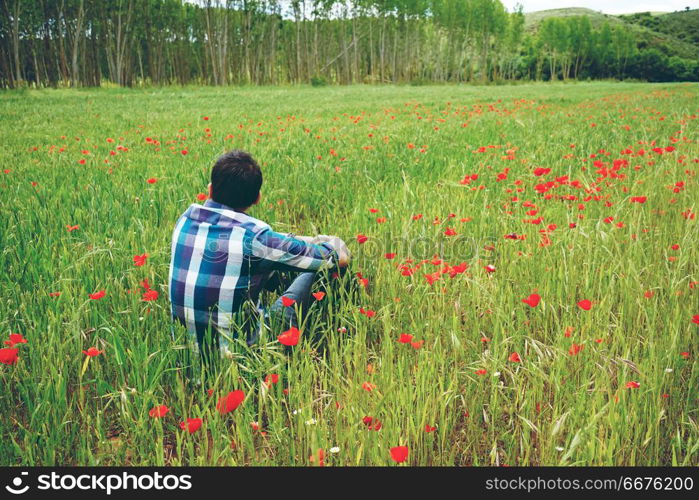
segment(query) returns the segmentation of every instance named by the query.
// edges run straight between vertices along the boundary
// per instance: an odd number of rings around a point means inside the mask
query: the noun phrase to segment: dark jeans
[[[311,293],[312,287],[318,277],[318,273],[314,272],[304,272],[298,274],[293,280],[289,286],[267,311],[265,315],[265,320],[269,323],[280,325],[285,329],[298,326],[299,319],[296,312],[306,313],[311,303]],[[295,300],[294,304],[287,306],[283,306],[282,297]]]
[[[311,272],[302,272],[297,275],[279,298],[268,309],[264,310],[264,323],[278,334],[292,327],[298,327],[299,321],[297,314],[299,312],[304,315],[311,303],[311,289],[321,273]],[[220,352],[228,347],[228,342],[220,338],[218,333],[207,329],[206,332],[196,332],[196,341],[202,360],[207,367],[207,373],[211,372],[220,361]],[[239,328],[240,333],[245,335],[246,341],[249,346],[258,342],[260,331],[264,326],[260,324],[262,320],[258,311],[250,311],[245,315]],[[270,291],[284,286],[284,281],[279,274],[275,274],[266,287]],[[282,297],[286,297],[295,301],[291,306],[283,306]],[[171,333],[174,339],[174,328],[171,328]],[[180,319],[180,324],[184,324]]]
[[[314,300],[311,294],[314,284],[319,283],[322,290],[332,286],[334,290],[340,291],[340,287],[335,286],[340,281],[331,278],[323,272],[303,272],[291,275],[276,273],[272,276],[265,287],[268,291],[285,290],[279,298],[268,308],[260,310],[253,306],[247,313],[243,311],[240,317],[241,323],[237,329],[239,335],[244,335],[248,345],[257,343],[262,328],[269,328],[272,332],[274,338],[291,327],[299,327],[299,319],[304,319]],[[196,331],[196,343],[203,362],[206,368],[205,378],[215,373],[223,358],[219,355],[228,348],[228,341],[221,338],[217,332],[208,329],[204,332]],[[294,300],[293,304],[285,307],[282,301],[283,296]],[[341,277],[347,270],[341,269],[338,272]],[[174,325],[171,331],[174,341],[175,335]],[[298,317],[299,312],[303,317]]]

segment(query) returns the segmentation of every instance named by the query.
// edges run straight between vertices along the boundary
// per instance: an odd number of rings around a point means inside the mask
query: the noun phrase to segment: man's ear
[[[212,198],[212,185],[210,182],[208,185],[208,197],[211,198]]]
[[[261,200],[261,192],[262,191],[258,192],[258,195],[254,203],[253,204],[253,205],[257,205]]]

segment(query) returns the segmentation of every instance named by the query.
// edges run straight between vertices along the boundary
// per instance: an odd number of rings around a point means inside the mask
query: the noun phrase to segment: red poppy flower
[[[368,284],[368,279],[363,277],[363,276],[361,272],[357,272],[356,275],[361,285],[366,288],[366,287]]]
[[[149,254],[145,253],[141,255],[134,255],[133,258],[134,265],[138,267],[142,266],[145,264]]]
[[[103,298],[106,294],[106,292],[105,290],[101,290],[97,292],[92,294],[89,294],[89,298],[93,300],[99,300]]]
[[[48,296],[52,297],[56,297],[60,296],[61,292],[52,292],[48,294],[50,295]]]
[[[517,363],[521,362],[521,358],[519,354],[517,352],[513,352],[509,357],[508,359],[510,362],[514,362]]]
[[[294,346],[298,344],[301,332],[295,327],[293,327],[288,330],[284,332],[277,337],[280,343],[286,346]]]
[[[241,390],[237,390],[229,392],[226,396],[219,399],[216,407],[220,414],[225,414],[230,412],[236,409],[243,402],[245,398],[245,393]]]
[[[414,272],[414,270],[409,267],[405,266],[400,266],[402,276],[412,276]]]
[[[539,303],[541,299],[540,295],[534,293],[525,299],[522,299],[522,302],[528,305],[533,308],[534,307],[536,307]]]
[[[590,310],[592,306],[592,302],[589,300],[585,299],[583,300],[582,300],[577,303],[578,307],[586,311]]]
[[[441,273],[439,272],[435,272],[437,273],[427,274],[424,275],[426,279],[430,285],[434,284],[434,282],[438,281],[441,277]]]
[[[584,347],[584,345],[577,344],[573,343],[569,350],[569,355],[576,355],[580,353]]]
[[[362,234],[358,234],[356,237],[358,243],[361,244],[365,243],[368,239],[368,237],[367,236]]]
[[[425,427],[425,432],[429,433],[433,432],[438,428],[435,426],[431,426],[428,424],[426,424]]]
[[[453,228],[449,228],[448,226],[444,232],[445,235],[448,236],[453,236],[457,234],[455,230]]]
[[[394,253],[387,253],[384,256],[387,260],[391,260],[395,258],[396,256],[396,254]]]
[[[191,434],[197,431],[201,426],[203,422],[201,418],[187,418],[185,423],[181,421],[179,425],[182,430],[187,430],[187,432]]]
[[[320,291],[312,294],[312,295],[317,301],[321,301],[325,296],[326,295],[325,292]]]
[[[78,225],[66,225],[67,231],[70,232],[75,231],[73,230],[78,230],[80,226]]]
[[[379,431],[382,427],[382,422],[379,420],[373,417],[369,416],[365,416],[362,420],[362,421],[366,427],[370,430]]]
[[[375,384],[374,384],[370,382],[365,382],[362,384],[362,388],[366,391],[369,392],[373,391],[376,387]]]
[[[397,463],[402,463],[406,461],[409,453],[409,450],[407,446],[397,446],[390,449],[391,458]]]
[[[269,386],[273,384],[277,384],[279,381],[279,375],[277,374],[268,374],[265,378],[264,383]]]
[[[407,344],[408,343],[412,342],[413,337],[411,334],[401,333],[399,338],[398,342]]]
[[[16,364],[18,359],[18,354],[19,348],[0,348],[0,363],[10,365]]]
[[[411,342],[411,346],[415,349],[417,350],[421,348],[422,348],[423,344],[424,344],[424,340],[420,340],[420,341]]]
[[[24,338],[22,334],[12,333],[9,336],[9,340],[4,341],[4,344],[13,347],[18,344],[26,344],[28,341]]]
[[[324,467],[324,463],[325,453],[323,449],[318,449],[317,452],[317,462],[319,467]],[[312,463],[316,463],[316,457],[315,455],[311,455],[308,460]]]
[[[376,312],[372,310],[366,310],[362,307],[359,308],[359,313],[365,315],[370,318],[375,316]]]
[[[292,305],[296,302],[295,300],[285,296],[282,296],[281,299],[282,305],[285,307],[289,307]]]
[[[681,355],[683,359],[689,359],[690,357],[690,353],[686,351],[685,352],[681,352],[680,355]]]
[[[143,301],[154,301],[158,299],[159,293],[159,292],[155,290],[149,289],[143,293],[142,298]]]
[[[207,194],[203,193],[198,193],[196,197],[198,201],[204,201],[208,198]]]
[[[86,350],[81,351],[86,355],[90,357],[95,357],[101,354],[105,351],[99,351],[96,347],[91,347]]]
[[[494,273],[496,270],[495,266],[490,264],[488,266],[487,264],[484,268],[487,273]]]
[[[699,326],[699,314],[693,316],[692,321],[694,324],[698,324]]]
[[[161,405],[150,408],[149,415],[152,418],[161,418],[165,416],[170,410],[166,405]]]
[[[636,389],[640,388],[640,383],[636,381],[630,381],[626,383],[626,388],[632,389]]]
[[[155,178],[149,178],[148,180],[147,178],[147,183],[151,184],[155,184],[157,181],[157,179]]]
[[[475,371],[475,373],[478,375],[484,375],[488,372],[484,369],[480,369]]]

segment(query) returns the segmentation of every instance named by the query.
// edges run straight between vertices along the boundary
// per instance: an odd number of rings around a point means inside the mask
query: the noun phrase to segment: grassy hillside
[[[533,12],[529,13],[525,13],[525,29],[531,31],[535,31],[544,20],[550,17],[564,17],[585,16],[589,17],[593,27],[597,27],[605,22],[616,23],[623,22],[616,16],[606,14],[586,8],[561,8],[559,9],[552,9]]]
[[[588,16],[593,27],[598,28],[605,22],[609,23],[612,27],[622,25],[636,35],[638,48],[656,47],[669,57],[678,56],[687,59],[699,59],[699,9],[669,13],[654,13],[648,12],[623,15],[611,15],[585,8],[562,8],[539,11],[525,14],[525,28],[531,32],[536,31],[541,23],[547,18],[556,17]]]
[[[630,14],[618,17],[624,21],[643,26],[657,32],[669,35],[681,41],[695,45],[699,44],[699,9],[682,11],[657,15],[647,12]]]

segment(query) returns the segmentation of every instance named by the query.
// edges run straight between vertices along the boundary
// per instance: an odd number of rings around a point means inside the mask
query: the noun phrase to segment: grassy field
[[[407,465],[698,465],[696,351],[699,331],[698,126],[699,84],[594,84],[487,87],[379,87],[259,89],[52,90],[0,93],[1,163],[0,331],[7,343],[0,355],[0,464],[166,465],[391,465],[393,447],[407,446]],[[249,150],[264,166],[263,202],[251,212],[280,232],[338,234],[355,254],[348,280],[357,280],[360,289],[346,297],[331,293],[316,304],[298,345],[285,352],[272,331],[252,349],[239,344],[217,379],[198,389],[189,378],[198,372],[181,331],[172,339],[167,289],[171,231],[178,216],[206,190],[210,167],[219,154],[234,147]],[[246,398],[237,409],[221,415],[216,401],[240,389]],[[202,427],[191,434],[179,426],[188,418],[202,418]],[[151,416],[161,404],[169,408],[162,418]],[[133,258],[147,253],[142,266]]]

